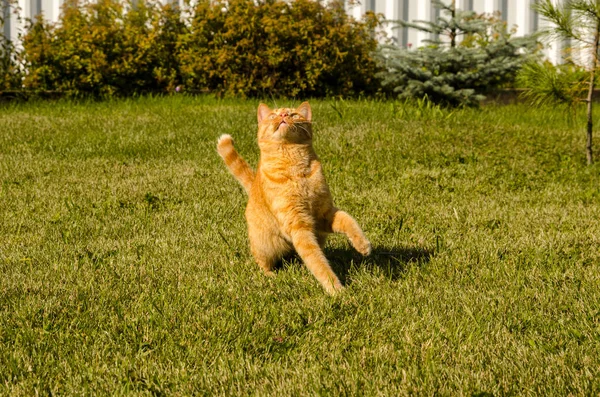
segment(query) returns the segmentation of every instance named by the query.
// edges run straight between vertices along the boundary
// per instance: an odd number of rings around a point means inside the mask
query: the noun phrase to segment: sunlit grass
[[[338,297],[328,297],[298,259],[283,263],[274,279],[263,276],[249,254],[243,212],[247,198],[215,153],[216,138],[224,132],[233,135],[239,152],[254,166],[258,157],[255,139],[257,101],[219,101],[209,98],[170,97],[81,104],[62,102],[15,104],[0,109],[0,309],[0,395],[60,394],[270,395],[403,395],[407,394],[480,395],[598,395],[600,389],[600,167],[585,165],[583,125],[567,121],[555,108],[530,109],[522,105],[449,111],[430,106],[368,101],[313,101],[315,140],[336,205],[354,215],[372,242],[376,252],[364,261],[341,236],[332,237],[325,253],[347,287]]]

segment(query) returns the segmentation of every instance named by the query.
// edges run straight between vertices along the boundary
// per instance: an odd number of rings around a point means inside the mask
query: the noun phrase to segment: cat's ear
[[[259,123],[267,117],[272,111],[266,104],[262,103],[261,102],[258,108],[257,115],[258,121]]]
[[[306,120],[311,121],[312,117],[312,111],[310,106],[308,102],[303,102],[297,109],[296,107],[296,112],[304,117]]]

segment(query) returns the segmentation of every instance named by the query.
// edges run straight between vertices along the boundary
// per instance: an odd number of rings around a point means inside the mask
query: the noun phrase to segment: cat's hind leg
[[[292,251],[293,248],[290,242],[285,239],[281,234],[279,229],[272,219],[257,219],[255,216],[247,214],[248,226],[248,233],[251,251],[255,260],[265,274],[270,276],[274,274],[273,270],[278,261],[285,255]]]
[[[367,256],[371,254],[371,244],[365,236],[362,230],[354,218],[344,211],[334,208],[332,212],[329,214],[328,221],[332,231],[336,233],[342,233],[346,235],[355,249],[364,256]]]

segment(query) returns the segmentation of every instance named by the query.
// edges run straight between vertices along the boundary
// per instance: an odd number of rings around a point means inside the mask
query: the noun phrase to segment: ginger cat
[[[328,293],[333,294],[342,289],[342,285],[330,266],[322,250],[328,234],[335,232],[346,234],[355,249],[363,255],[371,254],[371,245],[354,219],[347,213],[334,207],[330,192],[324,177],[321,164],[312,146],[312,112],[309,104],[305,102],[295,109],[285,108],[272,110],[263,103],[258,108],[258,144],[261,152],[256,174],[234,148],[232,137],[226,134],[218,138],[217,151],[233,175],[245,189],[249,196],[246,213],[251,251],[257,263],[267,275],[271,275],[275,264],[285,255],[295,249],[307,267]]]

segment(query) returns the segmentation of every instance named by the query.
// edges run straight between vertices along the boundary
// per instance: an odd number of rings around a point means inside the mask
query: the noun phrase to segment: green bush
[[[170,5],[161,6],[157,3],[149,2],[123,3],[116,0],[101,0],[96,3],[82,3],[77,0],[66,0],[59,23],[51,24],[41,19],[32,22],[24,39],[23,57],[27,73],[23,84],[29,89],[59,91],[75,95],[125,95],[150,91],[163,91],[172,89],[181,81],[175,47],[177,36],[185,27],[177,9]]]
[[[378,18],[370,13],[363,22],[356,21],[347,16],[342,2],[333,2],[327,5],[317,1],[301,0],[290,2],[271,0],[256,2],[245,0],[213,1],[203,0],[195,7],[189,36],[185,37],[185,50],[182,55],[182,64],[187,86],[206,89],[230,95],[250,96],[263,95],[286,96],[311,96],[371,94],[379,88],[374,76],[378,68],[372,55],[378,45],[373,33],[378,23]]]
[[[334,2],[326,5],[318,1],[298,0],[290,3],[277,0],[256,1],[248,0],[213,1],[200,0],[185,17],[178,7],[151,1],[123,2],[116,0],[101,0],[95,3],[67,0],[59,23],[55,24],[39,19],[32,22],[24,38],[22,58],[27,71],[24,84],[27,89],[64,92],[73,95],[127,95],[146,92],[169,92],[179,86],[186,91],[208,91],[227,96],[313,96],[374,94],[380,87],[375,77],[377,65],[372,55],[378,46],[374,31],[379,23],[378,17],[370,13],[363,21],[355,21],[346,14],[343,3]]]

